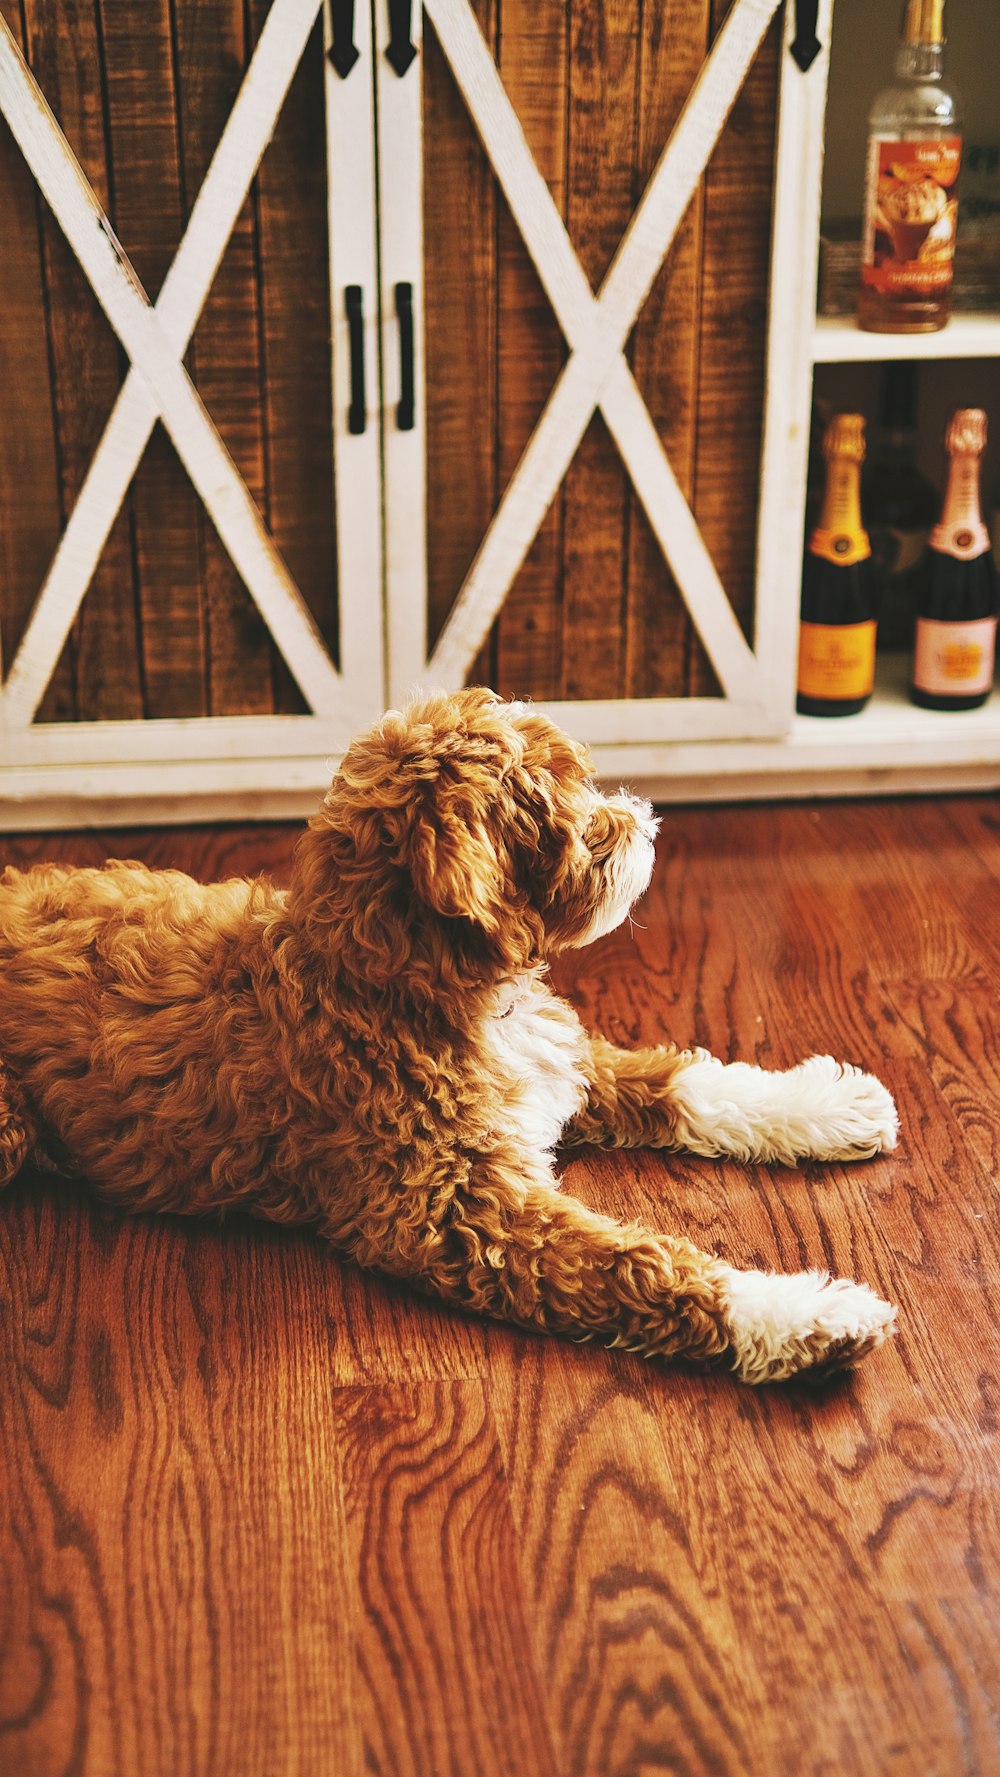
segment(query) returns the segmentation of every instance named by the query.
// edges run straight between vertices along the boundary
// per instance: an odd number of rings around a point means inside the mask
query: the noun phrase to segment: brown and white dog
[[[678,1148],[745,1159],[856,1158],[893,1146],[897,1122],[892,1099],[874,1078],[821,1056],[780,1074],[665,1046],[627,1052],[585,1031],[573,1010],[546,986],[546,958],[614,929],[650,883],[657,823],[649,805],[627,794],[601,795],[584,751],[539,712],[478,689],[421,700],[354,742],[297,848],[288,893],[248,880],[202,886],[179,873],[114,862],[99,870],[41,866],[0,880],[0,1184],[29,1160],[84,1174],[106,1199],[129,1208],[203,1214],[239,1207],[266,1218],[314,1223],[342,1253],[471,1310],[533,1328],[639,1351],[726,1363],[750,1383],[853,1362],[891,1333],[896,1311],[862,1285],[811,1271],[788,1276],[737,1270],[681,1239],[599,1215],[558,1189],[552,1155],[558,1141]]]

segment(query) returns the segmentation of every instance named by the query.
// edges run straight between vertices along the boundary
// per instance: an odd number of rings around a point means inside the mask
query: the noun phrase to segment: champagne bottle
[[[918,583],[930,532],[938,513],[939,500],[934,486],[917,468],[917,366],[911,362],[890,361],[883,367],[880,391],[878,430],[862,478],[862,509],[871,544],[879,652],[912,654]]]
[[[989,534],[981,517],[980,472],[987,432],[986,415],[981,409],[960,409],[954,414],[946,432],[945,444],[950,463],[940,522],[932,529],[918,605],[911,696],[921,707],[945,710],[971,709],[983,704],[992,690],[997,617],[996,578]]]
[[[957,211],[957,182],[962,155],[958,96],[944,78],[944,0],[906,0],[893,82],[876,96],[869,119],[858,321],[863,330],[915,334],[941,329],[949,319]]]
[[[857,713],[865,706],[873,687],[876,630],[870,544],[861,520],[860,473],[865,454],[863,417],[859,414],[839,414],[829,422],[823,444],[827,478],[819,523],[809,536],[804,565],[798,675],[797,709],[802,715],[839,716]]]

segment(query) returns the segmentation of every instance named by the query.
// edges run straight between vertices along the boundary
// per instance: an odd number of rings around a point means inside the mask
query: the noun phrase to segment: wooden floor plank
[[[0,1770],[35,1774],[294,1772],[613,1777],[681,1771],[691,1777],[981,1777],[1000,1766],[1000,1206],[996,1179],[1000,1142],[1000,821],[992,797],[668,812],[653,886],[629,928],[558,964],[557,980],[591,1019],[625,1042],[698,1039],[722,1054],[782,1066],[819,1047],[873,1066],[897,1096],[903,1127],[897,1153],[853,1167],[760,1168],[667,1155],[576,1151],[563,1167],[565,1187],[611,1212],[682,1232],[738,1263],[790,1269],[816,1265],[863,1278],[900,1305],[898,1339],[843,1381],[764,1390],[480,1324],[340,1263],[305,1232],[122,1217],[59,1181],[23,1178],[0,1201]],[[287,882],[296,829],[278,826],[4,838],[0,862],[132,856],[210,876],[262,871]]]
[[[0,1294],[6,1306],[0,1351],[0,1489],[10,1515],[3,1539],[20,1634],[7,1633],[2,1688],[5,1718],[0,1768],[12,1772],[274,1773],[353,1769],[350,1651],[342,1638],[349,1590],[335,1432],[328,1409],[324,1284],[331,1261],[311,1240],[238,1224],[225,1231],[145,1218],[125,1223],[66,1186],[41,1191],[12,1189],[0,1228]]]
[[[534,1673],[524,1605],[518,1584],[516,1539],[496,1430],[481,1384],[456,1382],[336,1391],[333,1410],[344,1449],[344,1486],[350,1553],[357,1575],[360,1604],[355,1633],[359,1698],[364,1718],[364,1770],[380,1777],[457,1777],[474,1772],[479,1777],[553,1777],[557,1769],[549,1739],[545,1694]]]
[[[340,1318],[332,1330],[331,1379],[340,1386],[427,1382],[439,1379],[457,1381],[481,1376],[490,1363],[491,1344],[505,1337],[504,1330],[452,1311],[391,1279],[367,1275],[354,1266],[344,1266],[340,1291]]]
[[[887,961],[879,942],[903,942],[898,933],[912,933],[898,966],[904,974],[914,967],[974,971],[972,955],[955,934],[952,905],[935,925],[936,950],[927,943],[925,900],[891,862],[891,850],[872,860],[876,816],[800,807],[773,809],[767,822],[752,826],[738,810],[667,811],[659,842],[657,875],[632,924],[613,934],[584,959],[566,958],[555,967],[556,980],[579,997],[593,1021],[623,1042],[671,1041],[702,1044],[724,1058],[783,1068],[812,1053],[831,1052],[869,1067],[881,1055],[918,1053],[918,1040],[903,1024],[880,984]]]
[[[733,1772],[756,1770],[755,1683],[741,1652],[730,1602],[707,1570],[682,1492],[685,1460],[671,1445],[670,1425],[685,1425],[708,1404],[703,1382],[680,1372],[648,1378],[643,1364],[598,1352],[549,1349],[542,1341],[522,1339],[490,1381],[502,1430],[536,1650],[564,1772],[596,1777],[602,1773],[658,1770]]]
[[[927,1071],[961,1125],[965,1144],[976,1153],[992,1177],[1000,1176],[1000,997],[996,984],[968,985],[937,981],[892,982],[888,993],[900,1016],[924,1047]]]

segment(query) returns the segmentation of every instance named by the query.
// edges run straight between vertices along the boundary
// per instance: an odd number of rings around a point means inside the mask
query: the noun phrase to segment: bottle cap
[[[953,415],[946,430],[945,445],[948,454],[971,454],[980,455],[985,450],[987,438],[987,415],[982,409],[958,409]]]
[[[856,413],[835,414],[826,428],[823,441],[823,456],[828,461],[832,458],[862,463],[865,457],[864,416]]]
[[[906,0],[900,34],[902,43],[913,45],[927,44],[936,45],[945,42],[943,17],[945,0]]]

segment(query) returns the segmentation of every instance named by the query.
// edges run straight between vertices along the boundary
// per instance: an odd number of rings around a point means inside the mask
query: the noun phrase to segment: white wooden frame
[[[825,94],[826,56],[804,77],[785,53],[780,86],[784,157],[779,149],[772,255],[770,351],[802,353],[768,423],[762,472],[754,649],[748,647],[624,356],[624,346],[776,9],[777,0],[736,0],[667,144],[597,296],[589,285],[467,0],[424,0],[424,6],[568,344],[570,354],[471,566],[438,643],[428,657],[426,641],[426,566],[422,552],[397,550],[394,538],[414,538],[411,516],[423,471],[423,433],[400,434],[385,414],[389,692],[398,699],[413,685],[417,661],[423,683],[450,686],[462,683],[545,516],[593,413],[602,411],[723,689],[723,698],[612,700],[551,704],[551,713],[593,744],[776,735],[787,731],[793,710],[797,561],[788,539],[801,535],[801,503],[786,493],[802,479],[787,461],[808,422],[807,330],[813,324],[812,293],[801,267],[813,263],[818,232],[819,154],[814,142],[804,157],[797,137],[807,107]],[[410,275],[419,292],[421,117],[417,66],[401,82],[388,72],[379,76],[379,146],[382,188],[403,195]],[[382,257],[398,247],[397,215],[382,207]],[[376,0],[376,43],[386,41],[388,0]]]
[[[243,481],[188,376],[182,359],[320,8],[321,0],[274,1],[156,305],[152,307],[4,21],[0,17],[0,105],[22,153],[130,359],[130,368],[0,693],[0,797],[13,800],[67,796],[84,773],[91,797],[116,794],[125,764],[133,797],[175,793],[182,779],[191,795],[224,796],[280,784],[296,759],[330,760],[382,704],[381,532],[370,17],[362,8],[355,23],[361,59],[355,79],[341,80],[326,61],[334,461],[340,603],[340,668],[335,667]],[[161,418],[207,511],[312,711],[312,715],[36,725],[32,721],[156,420]],[[349,339],[342,292],[346,283],[360,284],[367,297],[366,365],[367,427],[359,436],[348,432]],[[331,38],[328,4],[324,4],[325,42]]]

